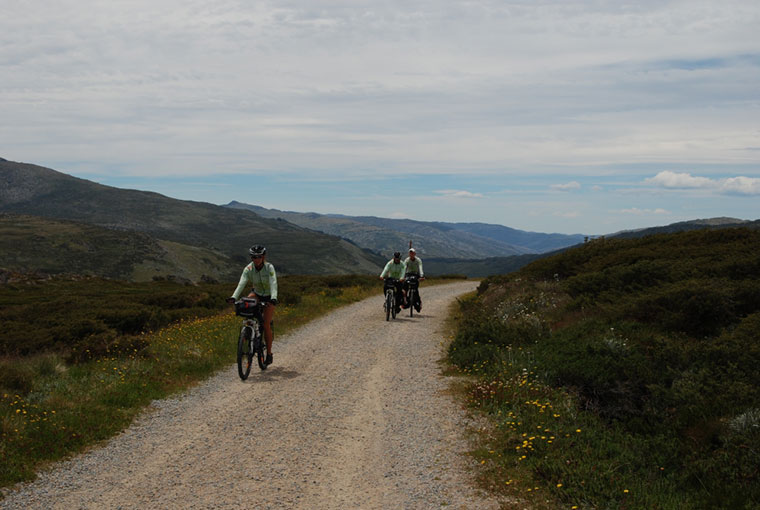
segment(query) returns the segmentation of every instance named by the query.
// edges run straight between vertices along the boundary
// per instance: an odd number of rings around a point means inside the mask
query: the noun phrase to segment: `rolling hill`
[[[223,207],[207,203],[173,199],[156,193],[116,188],[73,177],[44,167],[0,160],[0,212],[10,215],[24,215],[94,226],[114,232],[122,232],[126,238],[135,239],[136,233],[150,236],[140,238],[144,244],[145,262],[135,262],[129,273],[146,279],[164,270],[141,271],[150,266],[150,260],[163,250],[186,257],[196,255],[208,258],[213,266],[230,265],[237,275],[247,261],[247,248],[254,243],[264,244],[269,248],[270,259],[282,274],[366,274],[379,272],[382,258],[342,238],[303,228],[283,220],[263,218],[251,211]],[[85,254],[84,259],[92,265],[91,273],[103,276],[105,270],[98,258]],[[22,261],[23,254],[15,252],[4,254]],[[107,234],[100,244],[114,242]],[[91,228],[85,235],[98,237]],[[39,266],[28,266],[27,270],[38,270]],[[227,276],[220,268],[219,276]]]

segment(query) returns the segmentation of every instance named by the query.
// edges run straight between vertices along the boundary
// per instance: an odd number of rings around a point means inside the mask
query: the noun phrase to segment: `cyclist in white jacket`
[[[411,275],[416,275],[420,281],[425,280],[422,259],[416,256],[416,250],[413,248],[409,248],[409,256],[403,261],[405,266],[405,277]],[[408,303],[408,306],[414,305],[416,310],[419,312],[421,311],[421,299],[417,291],[417,303]],[[407,300],[408,282],[405,281],[403,288],[405,303]]]
[[[402,288],[402,283],[404,279],[406,271],[406,265],[401,260],[400,252],[396,251],[393,257],[386,265],[380,275],[380,279],[384,280],[387,278],[395,279],[394,286],[397,299],[396,312],[400,311],[400,306],[406,307],[403,300],[404,294]]]
[[[273,265],[266,261],[266,247],[259,245],[255,245],[249,249],[249,255],[253,261],[244,268],[237,287],[228,301],[233,303],[238,300],[247,285],[251,283],[252,289],[247,297],[256,297],[266,304],[262,312],[264,335],[267,347],[267,356],[265,361],[268,366],[273,361],[272,350],[273,333],[271,328],[274,312],[274,308],[278,301],[278,291],[276,273]]]

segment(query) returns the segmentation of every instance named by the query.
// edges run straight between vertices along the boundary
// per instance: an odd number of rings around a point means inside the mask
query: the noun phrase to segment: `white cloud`
[[[555,184],[550,186],[551,189],[557,191],[570,191],[580,189],[582,185],[576,181],[572,181],[564,184]]]
[[[666,210],[661,208],[651,209],[642,209],[633,207],[633,208],[620,210],[620,212],[624,214],[628,214],[640,216],[645,215],[667,215],[672,214]]]
[[[741,176],[737,177],[724,179],[720,181],[720,190],[725,193],[734,193],[748,195],[760,195],[760,178],[752,178]]]
[[[645,179],[645,183],[651,184],[668,188],[708,188],[714,186],[714,182],[708,178],[700,177],[695,177],[687,173],[678,173],[670,171],[662,171],[652,178]]]
[[[483,198],[483,194],[479,193],[475,193],[464,190],[438,190],[434,192],[445,197],[454,198],[462,198],[466,199],[477,198]]]
[[[645,179],[644,183],[671,189],[701,189],[710,190],[722,194],[760,195],[760,178],[754,178],[741,176],[726,178],[714,179],[703,177],[695,177],[688,173],[678,173],[670,171],[662,171],[652,178]]]

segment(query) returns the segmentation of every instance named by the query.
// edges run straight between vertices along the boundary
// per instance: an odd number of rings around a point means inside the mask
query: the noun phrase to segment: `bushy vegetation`
[[[565,253],[532,263],[518,273],[484,280],[476,297],[464,302],[462,325],[450,347],[449,358],[462,371],[477,376],[470,390],[471,403],[494,417],[494,432],[479,454],[490,467],[489,482],[541,508],[747,509],[760,507],[760,256],[760,232],[742,229],[721,229],[654,236],[636,240],[594,240]]]
[[[34,280],[0,285],[0,319],[2,323],[0,361],[0,486],[31,478],[40,465],[78,451],[123,429],[152,400],[162,398],[205,378],[220,368],[233,363],[240,321],[225,302],[237,283],[188,285],[171,282],[132,283],[91,278],[80,280],[54,279]],[[362,299],[383,289],[376,276],[285,276],[278,279],[280,303],[275,314],[275,334],[280,335],[336,307]]]

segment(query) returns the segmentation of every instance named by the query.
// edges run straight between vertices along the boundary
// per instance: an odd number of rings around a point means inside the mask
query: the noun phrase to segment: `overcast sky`
[[[483,221],[531,231],[595,234],[716,216],[760,219],[760,1],[486,0],[482,1],[340,0],[233,1],[229,0],[0,0],[0,158],[40,165],[109,185],[156,191],[174,197],[222,204],[235,200],[277,209],[450,221]]]

